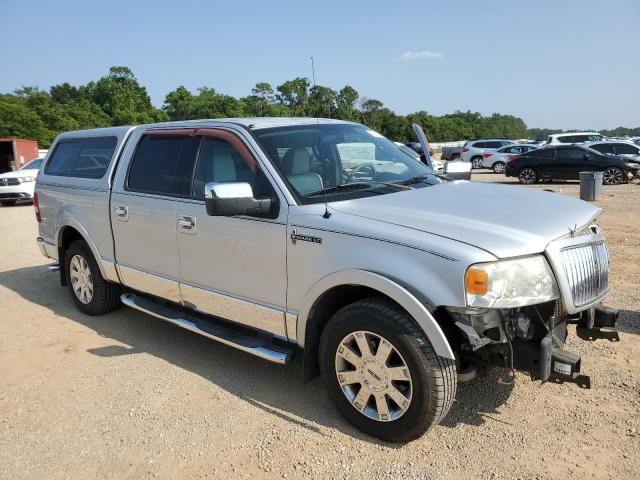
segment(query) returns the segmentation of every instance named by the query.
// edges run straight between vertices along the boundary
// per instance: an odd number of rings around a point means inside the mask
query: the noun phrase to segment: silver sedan
[[[492,152],[485,152],[481,161],[482,167],[491,169],[496,173],[504,173],[506,163],[509,159],[509,157],[516,156],[529,151],[538,149],[539,147],[533,144],[519,144],[515,145],[511,145],[504,147]]]

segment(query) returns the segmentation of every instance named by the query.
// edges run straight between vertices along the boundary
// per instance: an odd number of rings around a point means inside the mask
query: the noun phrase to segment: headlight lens
[[[35,181],[35,177],[33,176],[24,176],[26,177],[21,177],[21,182],[31,182]]]
[[[511,308],[540,303],[559,298],[558,288],[551,270],[545,258],[541,255],[473,265],[468,268],[465,275],[465,281],[466,301],[468,306],[491,308]]]

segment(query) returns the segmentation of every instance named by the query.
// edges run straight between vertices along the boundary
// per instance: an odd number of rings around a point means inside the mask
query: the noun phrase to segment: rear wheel
[[[75,305],[84,313],[91,315],[100,315],[112,311],[120,305],[119,298],[121,289],[119,285],[106,281],[102,276],[92,253],[85,241],[79,240],[71,244],[65,255],[65,271],[68,287]]]
[[[520,183],[527,184],[532,184],[538,182],[538,177],[537,173],[534,169],[529,167],[524,167],[526,168],[521,169],[518,176]]]
[[[604,170],[603,177],[603,183],[610,185],[618,185],[624,181],[624,173],[621,168],[615,167],[609,167]]]
[[[334,315],[324,329],[320,345],[320,367],[325,384],[332,399],[340,413],[352,424],[370,435],[387,441],[404,442],[417,438],[442,420],[453,403],[457,385],[455,362],[438,356],[423,332],[409,315],[398,306],[381,298],[373,297],[346,306]]]
[[[12,206],[16,204],[16,200],[3,200],[5,201],[0,201],[0,204],[3,206]]]
[[[495,173],[504,173],[505,169],[505,163],[503,162],[498,162],[494,163],[492,168]]]
[[[480,157],[476,156],[471,159],[472,167],[474,169],[478,169],[482,168],[482,157]]]

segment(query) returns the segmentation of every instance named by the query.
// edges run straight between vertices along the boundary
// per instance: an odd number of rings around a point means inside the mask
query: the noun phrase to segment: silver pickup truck
[[[89,315],[105,314],[122,304],[273,362],[286,365],[294,353],[302,355],[305,381],[321,373],[332,401],[345,418],[367,433],[393,442],[415,439],[444,418],[454,401],[458,382],[471,379],[494,365],[525,371],[542,380],[587,381],[580,371],[580,355],[563,350],[569,321],[594,334],[615,327],[617,312],[599,305],[608,292],[609,260],[603,234],[594,222],[601,210],[583,201],[531,189],[454,180],[433,171],[366,126],[334,120],[294,118],[250,118],[182,122],[68,132],[57,137],[38,174],[34,202],[39,228],[38,245],[45,256],[51,258],[78,309]]]

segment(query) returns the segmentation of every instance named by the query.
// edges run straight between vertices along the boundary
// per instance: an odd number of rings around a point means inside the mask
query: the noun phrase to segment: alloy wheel
[[[364,415],[374,420],[385,422],[396,420],[406,413],[411,403],[413,391],[413,385],[409,368],[399,351],[386,339],[378,334],[367,331],[355,331],[344,337],[338,346],[335,357],[335,370],[339,384],[344,394],[353,407]]]
[[[505,164],[502,162],[498,162],[493,165],[493,171],[496,173],[503,173],[505,169]]]
[[[476,158],[472,160],[472,167],[475,169],[480,169],[482,166],[481,159],[477,158]]]
[[[622,183],[624,178],[624,174],[622,170],[616,167],[609,167],[604,171],[603,178],[604,183],[608,185],[616,185]]]
[[[528,184],[532,184],[536,182],[537,180],[537,174],[535,170],[527,167],[522,169],[519,174],[519,179],[521,183]]]
[[[78,300],[84,304],[89,304],[93,296],[94,289],[93,280],[89,266],[84,258],[80,255],[76,255],[71,259],[70,266],[70,277],[73,290]]]

